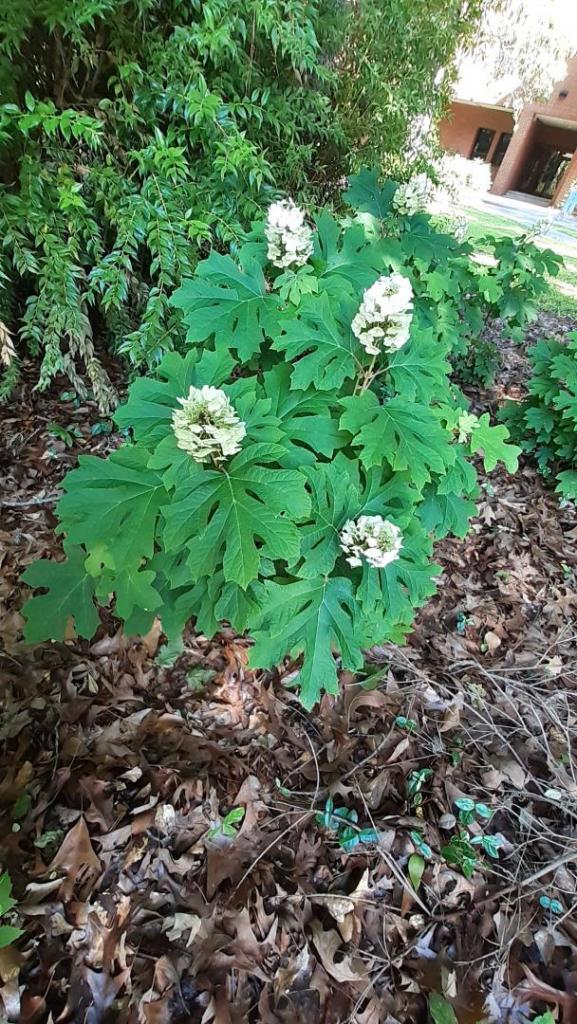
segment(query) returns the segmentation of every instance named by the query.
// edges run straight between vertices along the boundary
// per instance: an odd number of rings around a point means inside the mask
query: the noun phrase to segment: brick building
[[[568,61],[566,78],[556,83],[548,102],[528,104],[523,110],[515,126],[513,110],[506,102],[485,103],[474,100],[455,99],[447,119],[440,125],[440,137],[443,148],[470,158],[482,159],[490,164],[493,183],[490,191],[499,195],[510,193],[549,205],[561,205],[572,183],[577,180],[577,54]]]

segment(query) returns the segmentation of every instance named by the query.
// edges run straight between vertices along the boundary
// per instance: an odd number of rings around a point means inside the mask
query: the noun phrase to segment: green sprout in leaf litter
[[[358,823],[358,812],[353,808],[339,807],[335,808],[333,799],[329,797],[326,801],[324,810],[315,814],[315,821],[318,826],[328,831],[337,832],[337,842],[345,852],[349,852],[360,843],[370,844],[378,842],[379,834],[374,828],[359,828]]]
[[[428,859],[432,858],[433,854],[431,848],[422,838],[419,832],[414,830],[410,832],[410,837],[417,851],[423,858]]]
[[[408,777],[407,782],[407,793],[409,801],[413,807],[418,808],[422,805],[423,800],[422,789],[425,783],[432,777],[433,773],[432,769],[428,768],[424,768],[413,771]]]
[[[466,833],[461,833],[461,836],[453,836],[450,841],[441,848],[441,854],[448,864],[454,865],[460,869],[465,877],[469,879],[472,877],[478,863],[478,860],[475,849]]]
[[[404,716],[397,716],[395,719],[395,724],[398,728],[403,729],[409,732],[416,732],[418,729],[418,723],[414,719],[408,718]]]
[[[237,807],[229,811],[225,817],[219,824],[209,830],[206,835],[210,839],[222,836],[229,838],[235,838],[237,835],[237,826],[241,823],[245,816],[245,809],[241,807]]]
[[[477,817],[487,821],[491,819],[493,813],[487,805],[482,803],[476,803],[473,799],[466,797],[455,799],[455,805],[459,812],[459,822],[463,825],[470,825]]]
[[[542,908],[551,912],[552,914],[559,915],[563,914],[564,908],[562,904],[558,899],[550,897],[546,895],[541,895],[539,898],[539,903]]]
[[[503,836],[499,834],[493,834],[491,835],[478,835],[471,838],[471,845],[476,846],[480,846],[487,855],[493,859],[499,860],[499,851],[503,846],[505,841]]]

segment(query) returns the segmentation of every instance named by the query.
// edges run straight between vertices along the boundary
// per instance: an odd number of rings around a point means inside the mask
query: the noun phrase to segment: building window
[[[471,156],[472,159],[480,159],[485,160],[488,154],[495,135],[495,131],[487,128],[479,128],[472,151]]]
[[[491,163],[499,168],[502,162],[512,137],[512,132],[502,132],[494,151]]]

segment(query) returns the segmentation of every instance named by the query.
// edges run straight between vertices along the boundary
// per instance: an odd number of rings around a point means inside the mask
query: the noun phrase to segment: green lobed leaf
[[[42,559],[29,566],[22,575],[22,580],[32,587],[48,589],[48,593],[32,597],[25,604],[22,611],[26,622],[24,630],[25,640],[29,643],[39,643],[45,640],[62,640],[66,636],[69,623],[73,622],[76,634],[89,639],[95,634],[100,622],[94,602],[95,580],[85,570],[86,551],[79,547],[67,547],[67,560],[58,562]]]
[[[184,281],[174,294],[171,303],[181,309],[187,329],[187,340],[194,343],[204,342],[213,337],[216,350],[236,351],[240,360],[248,360],[258,352],[270,330],[276,323],[276,298],[268,292],[262,269],[255,259],[247,257],[243,268],[238,266],[232,258],[213,251],[207,259],[198,264],[195,276]]]
[[[308,297],[304,299],[296,316],[292,314],[279,321],[279,327],[274,332],[273,350],[285,353],[285,357],[292,363],[291,389],[305,390],[311,385],[320,390],[332,390],[342,386],[344,380],[354,376],[364,351],[350,331],[352,312],[343,319],[336,318],[328,296],[324,294],[318,297]]]
[[[164,509],[164,539],[167,551],[174,551],[184,547],[188,549],[188,563],[193,579],[210,575],[223,566],[225,581],[237,583],[244,589],[257,577],[262,558],[282,559],[290,565],[298,559],[300,550],[299,537],[295,522],[306,517],[310,508],[310,500],[305,489],[305,477],[297,471],[276,468],[274,464],[283,459],[284,451],[278,444],[255,444],[238,454],[219,470],[205,468],[199,465],[189,478],[176,488],[172,503]]]
[[[409,402],[417,401],[428,404],[432,396],[442,393],[446,386],[446,376],[450,369],[439,341],[434,338],[431,331],[421,331],[417,336],[413,335],[409,342],[396,351],[387,360],[387,374],[396,392]]]
[[[348,179],[349,185],[348,189],[344,192],[343,197],[354,209],[369,213],[377,219],[384,219],[390,211],[392,203],[397,187],[397,182],[387,181],[382,186],[379,182],[379,175],[377,170],[362,169],[358,174],[351,175]]]
[[[409,470],[412,479],[419,489],[430,481],[432,472],[443,474],[456,458],[455,452],[447,443],[447,435],[432,412],[424,407],[409,404],[400,396],[381,404],[373,392],[365,390],[362,394],[341,399],[341,404],[345,411],[340,421],[341,428],[351,432],[353,445],[360,448],[360,459],[366,467],[379,466],[386,462],[395,471]]]
[[[506,441],[509,437],[509,432],[505,426],[499,425],[491,425],[489,414],[485,413],[479,419],[472,432],[469,444],[471,453],[482,452],[485,471],[489,472],[494,469],[498,461],[502,461],[510,473],[516,472],[518,465],[518,460],[522,449]]]
[[[324,692],[338,693],[338,678],[334,653],[340,653],[343,667],[354,670],[362,666],[363,660],[355,632],[356,609],[350,579],[318,577],[310,580],[295,580],[284,584],[268,581],[264,585],[263,613],[260,621],[253,633],[255,643],[250,655],[250,663],[257,667],[269,668],[279,663],[288,651],[294,658],[302,654],[303,660],[297,679],[302,704],[310,710]]]
[[[144,447],[127,445],[114,452],[106,459],[89,456],[80,456],[77,468],[69,473],[64,482],[65,494],[58,503],[58,513],[61,520],[59,530],[65,533],[68,543],[84,545],[94,556],[88,566],[95,576],[101,564],[113,569],[123,569],[131,566],[138,567],[142,558],[150,558],[154,551],[156,528],[160,510],[167,499],[167,494],[160,476],[148,467],[150,452]]]

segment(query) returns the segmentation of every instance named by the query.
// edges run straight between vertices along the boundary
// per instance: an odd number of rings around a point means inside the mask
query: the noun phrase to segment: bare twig
[[[48,495],[35,497],[27,499],[0,499],[0,507],[15,508],[24,508],[44,505],[53,503],[61,497],[62,492],[58,491]]]

